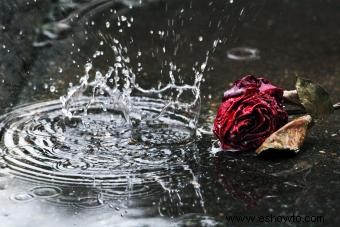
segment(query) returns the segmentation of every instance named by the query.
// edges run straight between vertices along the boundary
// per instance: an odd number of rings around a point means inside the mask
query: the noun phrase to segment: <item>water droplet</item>
[[[97,51],[99,50],[95,51],[94,55],[93,53],[93,58],[96,58],[101,55],[101,51]]]
[[[202,63],[201,68],[202,73],[205,69],[207,64],[208,63]]]
[[[107,21],[106,24],[106,28],[110,28],[110,22]]]
[[[55,86],[51,85],[50,88],[50,92],[54,93],[56,90]]]

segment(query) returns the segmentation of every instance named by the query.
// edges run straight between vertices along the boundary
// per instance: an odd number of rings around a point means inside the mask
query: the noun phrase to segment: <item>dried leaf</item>
[[[328,115],[334,111],[334,109],[328,93],[319,85],[310,80],[298,77],[297,80],[296,85],[296,89],[300,100],[306,111],[314,117],[317,118],[322,118]]]
[[[302,145],[304,141],[309,126],[312,122],[312,118],[310,115],[306,115],[293,120],[282,127],[265,140],[263,144],[255,151],[258,155],[264,151],[271,149],[276,150],[289,150],[297,152]]]

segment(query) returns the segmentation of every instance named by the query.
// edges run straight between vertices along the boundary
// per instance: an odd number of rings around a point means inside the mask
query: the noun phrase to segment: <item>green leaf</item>
[[[301,104],[303,105],[307,113],[311,114],[314,118],[323,118],[325,117],[334,111],[334,109],[328,93],[319,85],[308,79],[297,77],[296,88]]]

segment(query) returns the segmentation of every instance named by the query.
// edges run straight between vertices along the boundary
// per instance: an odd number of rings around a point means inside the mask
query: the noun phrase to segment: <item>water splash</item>
[[[58,100],[23,106],[5,115],[0,123],[4,144],[3,159],[12,174],[23,179],[50,185],[43,190],[35,189],[31,194],[59,202],[64,200],[66,204],[73,197],[63,195],[65,187],[78,187],[91,188],[100,191],[99,196],[93,195],[82,196],[79,207],[101,207],[108,200],[125,201],[122,207],[130,207],[134,199],[146,199],[150,201],[161,198],[158,207],[172,206],[170,216],[177,215],[186,204],[182,201],[183,191],[187,192],[189,188],[196,197],[198,208],[205,212],[205,205],[198,178],[188,163],[194,157],[187,157],[198,151],[195,142],[195,133],[200,110],[200,88],[207,65],[210,51],[206,52],[205,61],[193,65],[192,83],[185,83],[176,75],[181,71],[176,61],[167,61],[169,81],[155,87],[145,88],[139,80],[140,70],[134,71],[131,66],[128,49],[112,36],[109,43],[102,37],[105,42],[112,44],[111,49],[114,54],[114,61],[106,71],[96,67],[96,60],[105,54],[101,50],[94,51],[92,58],[84,67],[85,71],[78,84],[69,88],[66,94]],[[220,41],[216,40],[213,44],[212,53]],[[112,26],[105,23],[105,27]],[[62,69],[57,73],[63,73]]]
[[[142,122],[150,122],[155,121],[163,116],[167,109],[184,109],[190,115],[189,128],[195,128],[199,114],[200,102],[200,87],[207,64],[209,54],[208,50],[205,61],[198,67],[193,67],[194,77],[193,85],[183,84],[175,80],[174,73],[177,69],[176,63],[169,62],[169,74],[170,82],[162,86],[160,85],[156,88],[145,89],[138,84],[136,80],[137,76],[129,65],[130,59],[127,52],[127,48],[122,46],[117,39],[113,39],[114,44],[111,48],[115,55],[115,62],[104,75],[98,70],[94,72],[91,81],[91,73],[93,70],[93,64],[88,62],[85,66],[85,72],[84,76],[80,78],[79,85],[69,88],[67,95],[60,97],[63,106],[62,111],[67,118],[81,118],[87,115],[87,110],[92,103],[96,102],[98,97],[103,100],[102,108],[105,112],[107,108],[111,108],[121,112],[126,120],[129,124],[133,123],[131,119],[138,120]],[[145,97],[156,97],[161,100],[166,101],[161,112],[157,116],[152,119],[148,116],[142,116],[131,99],[132,94]],[[81,107],[83,111],[82,115],[79,115],[79,111],[75,110],[80,107],[74,108],[74,103],[78,98],[83,96],[90,92],[91,99],[85,106]]]
[[[169,73],[170,83],[156,88],[145,89],[138,85],[135,74],[129,67],[129,60],[126,49],[116,41],[112,49],[115,53],[115,64],[103,75],[99,70],[95,71],[92,63],[85,64],[85,72],[78,85],[69,88],[68,93],[58,100],[24,106],[18,108],[2,117],[0,124],[3,140],[3,159],[11,174],[23,179],[50,185],[42,190],[38,187],[29,194],[55,199],[58,203],[64,199],[57,187],[97,187],[104,199],[126,201],[125,207],[129,207],[131,202],[136,199],[153,199],[162,197],[172,201],[174,212],[181,212],[181,192],[179,188],[175,190],[173,183],[177,182],[183,189],[190,184],[205,213],[203,197],[196,177],[186,161],[186,154],[195,152],[195,130],[199,114],[200,100],[200,85],[208,59],[208,53],[205,61],[194,72],[194,81],[192,85],[178,83],[174,78],[173,73],[177,66],[172,62]],[[92,196],[80,201],[80,206],[101,207],[98,198]]]

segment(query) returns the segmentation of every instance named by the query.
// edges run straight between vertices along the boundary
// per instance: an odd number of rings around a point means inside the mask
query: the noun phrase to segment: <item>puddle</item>
[[[338,224],[339,158],[337,152],[339,141],[337,136],[339,119],[337,115],[313,129],[300,153],[291,158],[270,160],[258,158],[251,154],[213,156],[219,151],[209,129],[221,96],[231,82],[246,74],[253,73],[264,76],[283,87],[291,89],[297,72],[319,82],[329,90],[332,97],[337,97],[339,80],[339,58],[334,47],[339,46],[336,22],[339,14],[333,3],[315,0],[306,2],[234,1],[175,0],[171,1],[99,0],[19,1],[6,0],[0,4],[0,49],[0,112],[0,218],[1,226],[21,227],[27,223],[39,227],[72,226],[225,226],[225,215],[249,215],[292,214],[299,210],[301,215],[323,215],[330,225]]]

